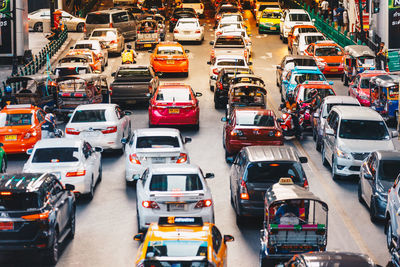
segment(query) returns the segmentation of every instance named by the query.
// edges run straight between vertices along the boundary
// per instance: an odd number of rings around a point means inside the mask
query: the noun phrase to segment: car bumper
[[[344,70],[342,66],[325,66],[323,70],[320,70],[324,73],[322,74],[343,74]]]
[[[199,41],[203,40],[203,35],[201,33],[197,34],[188,34],[174,33],[173,38],[174,40],[179,41]]]
[[[359,160],[340,158],[336,158],[336,169],[335,167],[336,174],[343,176],[359,175],[360,169],[362,163],[363,162]]]
[[[240,140],[242,141],[234,140],[230,140],[226,145],[226,149],[229,154],[235,154],[239,152],[243,147],[252,146],[280,146],[284,144],[283,138],[280,140],[273,140],[267,141],[269,140],[258,141],[254,141]]]
[[[279,32],[280,30],[280,25],[268,25],[260,23],[259,26],[259,31],[262,32]]]
[[[12,251],[33,251],[47,249],[50,245],[50,233],[46,231],[42,231],[35,236],[34,239],[30,240],[1,240],[0,243],[0,250],[1,252]]]
[[[245,200],[239,200],[238,204],[241,216],[263,216],[264,212],[264,203],[263,201]]]
[[[111,47],[107,49],[108,53],[117,53],[121,52],[122,48],[117,45],[118,46],[111,46]]]
[[[179,114],[179,116],[173,115],[163,115],[159,113],[161,112],[155,111],[149,112],[149,118],[150,124],[155,125],[195,125],[199,123],[199,110],[195,110],[197,111],[192,111],[185,114]]]
[[[126,181],[131,182],[135,180],[133,177],[136,175],[140,175],[140,177],[148,166],[146,165],[131,164],[130,162],[128,163],[126,163],[125,177]]]
[[[187,61],[178,61],[176,60],[175,59],[174,64],[167,64],[153,63],[153,67],[155,72],[176,73],[179,72],[188,72],[188,69],[189,65]]]
[[[122,144],[120,139],[119,139],[117,134],[109,134],[109,136],[105,135],[101,135],[94,137],[88,137],[79,135],[75,135],[65,134],[66,139],[67,138],[78,138],[86,141],[90,143],[92,147],[101,147],[104,149],[120,149],[122,148]]]
[[[24,153],[29,149],[33,148],[37,141],[39,141],[39,139],[34,138],[30,138],[25,141],[21,142],[20,140],[14,141],[3,141],[3,148],[7,154],[13,154]]]

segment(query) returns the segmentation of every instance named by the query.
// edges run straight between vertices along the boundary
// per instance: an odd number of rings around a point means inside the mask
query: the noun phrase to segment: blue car
[[[281,99],[283,102],[286,101],[288,93],[289,94],[293,94],[294,90],[298,84],[304,83],[306,81],[326,81],[324,74],[320,71],[318,67],[295,67],[294,69],[289,71],[285,78],[282,82],[281,95]],[[331,82],[329,82],[330,85],[334,84]]]

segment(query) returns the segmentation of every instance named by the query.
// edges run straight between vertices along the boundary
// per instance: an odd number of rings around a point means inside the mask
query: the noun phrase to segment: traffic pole
[[[16,11],[17,9],[16,4],[16,0],[13,0],[12,16],[13,26],[13,33],[12,31],[13,37],[13,50],[12,69],[12,75],[17,75],[18,73],[18,67],[17,48],[17,29]]]
[[[49,0],[50,14],[50,29],[52,30],[54,26],[54,18],[55,4],[54,0]]]

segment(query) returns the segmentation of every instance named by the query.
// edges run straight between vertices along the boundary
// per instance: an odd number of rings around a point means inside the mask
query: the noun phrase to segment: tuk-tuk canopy
[[[398,75],[385,74],[383,75],[379,75],[371,78],[370,80],[370,84],[374,84],[377,86],[384,88],[388,88],[394,86],[398,86],[400,81],[400,76]]]
[[[232,78],[231,79],[232,83],[238,83],[236,82],[241,81],[243,84],[247,77],[249,83],[256,82],[258,82],[262,84],[262,85],[266,85],[265,84],[262,78],[258,76],[251,74],[239,74]]]
[[[345,52],[349,54],[351,56],[355,58],[364,57],[375,57],[375,53],[367,46],[363,45],[349,45],[344,48]]]
[[[267,93],[267,92],[265,88],[261,86],[255,85],[257,84],[247,83],[237,83],[239,84],[235,84],[232,88],[233,91],[239,90],[246,89],[248,88],[250,92],[255,92],[255,91],[263,93],[265,96]]]
[[[63,81],[77,79],[81,79],[87,81],[87,82],[92,81],[99,80],[97,79],[101,78],[105,79],[106,77],[105,75],[89,73],[90,74],[73,75],[65,76],[57,78],[57,82],[61,82]]]

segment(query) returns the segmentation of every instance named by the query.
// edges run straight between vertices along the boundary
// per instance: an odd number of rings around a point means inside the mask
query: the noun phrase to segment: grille
[[[361,161],[365,159],[369,154],[370,153],[351,153],[354,159],[358,160],[362,160]]]
[[[327,63],[328,66],[340,66],[340,63]]]
[[[351,166],[349,169],[349,170],[354,171],[360,171],[360,166]]]

